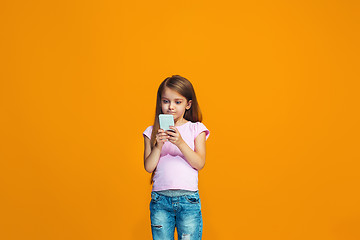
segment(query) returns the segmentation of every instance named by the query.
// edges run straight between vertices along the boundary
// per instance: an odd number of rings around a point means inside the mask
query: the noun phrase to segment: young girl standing
[[[157,94],[156,111],[154,125],[149,127],[143,132],[144,138],[144,167],[147,172],[152,173],[151,180],[153,184],[151,195],[150,210],[150,214],[152,235],[154,240],[174,240],[175,226],[178,233],[178,239],[187,240],[198,240],[202,238],[202,229],[203,225],[201,209],[201,203],[198,188],[198,171],[204,167],[206,151],[205,143],[210,133],[202,122],[202,116],[192,84],[185,78],[178,75],[166,78],[160,85]],[[159,114],[173,114],[175,126],[169,128],[175,131],[165,131],[159,128]]]

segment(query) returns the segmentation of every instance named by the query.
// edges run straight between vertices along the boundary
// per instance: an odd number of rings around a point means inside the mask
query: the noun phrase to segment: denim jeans
[[[178,240],[201,240],[203,224],[201,210],[201,203],[198,191],[195,192],[188,195],[173,197],[165,196],[154,191],[151,192],[150,213],[152,235],[154,240],[174,240],[174,232],[176,227],[178,234]]]

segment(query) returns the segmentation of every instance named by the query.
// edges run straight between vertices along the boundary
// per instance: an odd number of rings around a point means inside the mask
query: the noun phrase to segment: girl
[[[152,173],[150,184],[153,184],[151,195],[150,210],[151,227],[153,240],[174,240],[175,226],[178,233],[178,239],[187,240],[198,240],[202,238],[202,218],[200,197],[198,191],[198,171],[204,167],[205,161],[205,143],[210,133],[202,122],[202,116],[192,84],[185,78],[178,75],[166,78],[160,85],[157,94],[156,111],[154,125],[149,127],[143,132],[144,138],[144,166],[146,171]],[[175,132],[159,129],[159,114],[173,114],[175,126],[169,127]]]

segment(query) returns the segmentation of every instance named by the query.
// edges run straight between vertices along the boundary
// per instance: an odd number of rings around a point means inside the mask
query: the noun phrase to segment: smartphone
[[[174,126],[174,118],[172,114],[159,114],[159,118],[160,128],[166,131],[167,130],[169,130],[174,132],[176,132],[168,127],[173,126]]]

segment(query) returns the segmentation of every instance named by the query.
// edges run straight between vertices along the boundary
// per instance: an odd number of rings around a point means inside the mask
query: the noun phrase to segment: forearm
[[[200,170],[204,167],[205,163],[205,157],[200,156],[200,155],[191,149],[186,143],[186,142],[181,143],[178,147],[183,154],[185,158],[192,167],[198,170]]]
[[[150,173],[153,172],[157,165],[159,161],[160,157],[161,149],[160,149],[157,147],[153,147],[153,148],[151,152],[148,157],[144,160],[144,166],[146,171]]]

